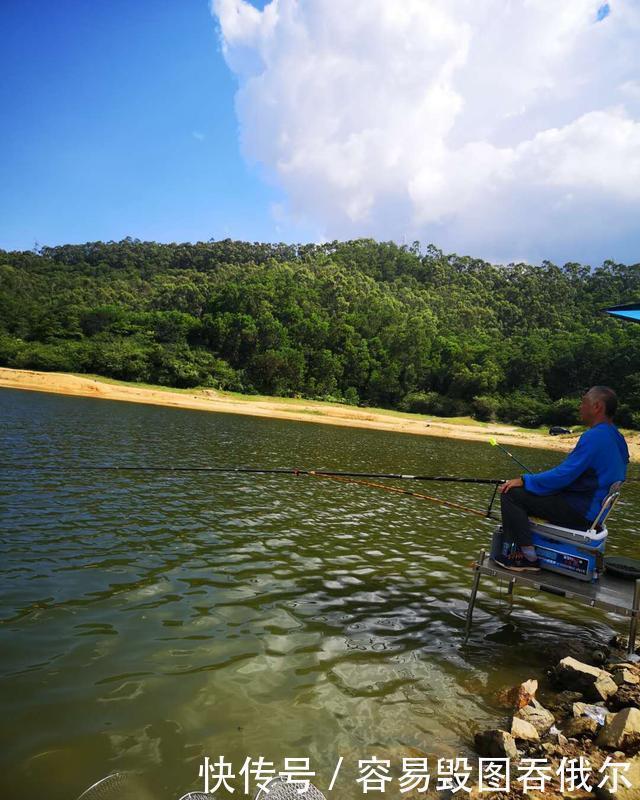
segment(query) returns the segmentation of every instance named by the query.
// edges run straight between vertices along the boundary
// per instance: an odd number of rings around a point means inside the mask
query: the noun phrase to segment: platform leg
[[[630,655],[634,653],[635,649],[636,638],[638,622],[638,616],[640,613],[640,578],[635,581],[632,616],[630,626],[628,647],[627,654]]]
[[[479,555],[478,561],[474,567],[475,574],[474,576],[471,594],[469,599],[465,630],[464,643],[466,644],[468,640],[472,624],[473,612],[481,574],[480,571],[480,567],[483,563],[485,555],[485,550],[482,550]]]
[[[509,581],[507,592],[508,601],[511,608],[513,607],[513,593],[516,580],[512,578]]]

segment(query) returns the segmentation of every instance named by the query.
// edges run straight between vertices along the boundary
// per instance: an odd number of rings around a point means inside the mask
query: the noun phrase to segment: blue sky
[[[213,0],[217,18],[206,0],[0,0],[0,100],[0,249],[29,249],[35,246],[133,237],[164,242],[234,238],[246,240],[300,242],[361,237],[422,243],[495,261],[640,261],[640,54],[637,44],[640,10],[637,0],[513,3],[497,14],[494,0],[434,4],[378,0],[349,0],[349,15],[342,0]]]
[[[0,49],[0,100],[3,122],[0,128],[0,249],[30,249],[36,242],[49,245],[130,236],[161,241],[192,241],[230,237],[254,240],[281,239],[271,216],[270,205],[280,198],[240,156],[234,106],[235,80],[222,58],[213,20],[206,0],[57,0],[48,4],[31,0],[2,0],[0,15],[3,45]]]

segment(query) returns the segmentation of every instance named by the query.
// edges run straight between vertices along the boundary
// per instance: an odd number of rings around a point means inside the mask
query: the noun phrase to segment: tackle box
[[[565,528],[537,519],[530,519],[533,543],[537,553],[541,568],[576,579],[589,582],[596,581],[603,570],[604,552],[608,533],[607,529],[582,531]],[[514,545],[510,542],[503,541],[501,525],[494,532],[491,553],[492,557],[508,555]]]

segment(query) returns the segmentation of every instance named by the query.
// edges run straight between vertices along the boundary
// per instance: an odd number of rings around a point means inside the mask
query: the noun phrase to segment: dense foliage
[[[482,420],[496,418],[533,426],[543,423],[575,423],[575,396],[588,385],[601,382],[617,388],[624,403],[619,422],[640,427],[640,325],[622,324],[598,312],[604,306],[640,297],[640,268],[607,262],[595,270],[577,264],[493,266],[481,260],[445,254],[431,246],[423,254],[416,242],[411,248],[367,240],[304,246],[253,244],[231,241],[163,245],[127,239],[120,242],[44,247],[36,252],[0,252],[0,364],[11,367],[94,373],[121,379],[185,387],[203,385],[251,393],[322,398],[444,415],[472,414]]]

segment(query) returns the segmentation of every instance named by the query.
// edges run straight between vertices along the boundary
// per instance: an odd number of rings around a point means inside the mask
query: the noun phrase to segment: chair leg
[[[473,612],[480,579],[481,575],[480,571],[480,567],[483,563],[485,555],[485,551],[483,549],[480,553],[479,558],[474,567],[474,571],[475,573],[470,597],[468,605],[464,641],[465,645],[467,642],[469,637],[472,624]]]
[[[635,583],[632,614],[629,632],[629,637],[627,654],[630,655],[634,653],[635,649],[636,638],[638,622],[638,615],[640,615],[640,579],[636,579]]]

